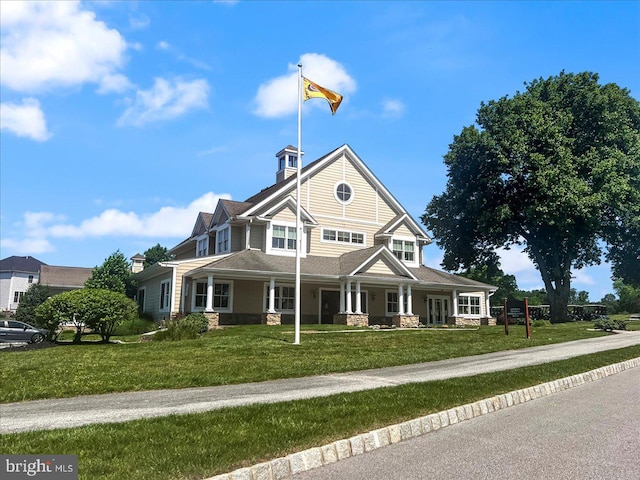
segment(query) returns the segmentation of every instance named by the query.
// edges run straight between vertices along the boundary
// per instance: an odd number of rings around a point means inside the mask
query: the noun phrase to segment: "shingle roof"
[[[40,270],[40,266],[46,264],[31,256],[13,256],[0,260],[0,271],[9,271],[32,272],[36,273]]]
[[[241,214],[252,206],[253,206],[253,203],[236,201],[231,200],[221,199],[220,202],[224,207],[230,217],[232,217]]]
[[[270,255],[258,250],[243,250],[214,261],[196,270],[216,270],[255,273],[266,273],[295,274],[295,257]],[[309,276],[338,277],[349,274],[358,266],[374,254],[381,247],[371,247],[347,253],[339,257],[309,256],[300,259],[300,269],[301,275]],[[476,287],[483,289],[496,288],[489,285],[456,275],[443,272],[424,266],[407,269],[422,282],[429,284],[440,284],[449,286]],[[375,274],[364,274],[368,276],[395,278],[401,278],[398,276]]]
[[[81,288],[83,287],[87,279],[91,276],[93,269],[91,268],[76,267],[54,266],[43,265],[40,270],[40,276],[39,281],[41,284],[58,287]]]

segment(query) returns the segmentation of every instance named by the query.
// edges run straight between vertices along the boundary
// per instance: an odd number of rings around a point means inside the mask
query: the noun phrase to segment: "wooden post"
[[[503,313],[504,321],[505,335],[509,335],[508,322],[507,298],[505,298],[504,301],[504,308]]]
[[[530,321],[528,307],[528,298],[524,298],[525,315],[526,335],[526,339],[530,339],[531,334],[530,325]]]

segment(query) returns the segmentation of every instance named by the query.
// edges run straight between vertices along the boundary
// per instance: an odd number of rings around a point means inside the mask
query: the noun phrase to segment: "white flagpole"
[[[302,162],[301,151],[301,121],[302,99],[303,84],[302,69],[302,64],[298,63],[298,131],[297,154],[296,198],[296,251],[295,274],[295,310],[294,321],[295,325],[294,344],[296,345],[300,344],[301,291],[300,280],[300,255],[303,235],[301,221],[301,196],[300,192],[301,188],[301,166]]]

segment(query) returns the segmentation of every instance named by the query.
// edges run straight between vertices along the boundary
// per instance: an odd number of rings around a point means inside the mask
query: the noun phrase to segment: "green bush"
[[[141,315],[130,321],[124,322],[116,327],[113,332],[113,336],[121,336],[136,335],[152,331],[157,329],[157,326],[153,320],[154,319],[145,318]]]
[[[625,330],[627,329],[625,320],[616,320],[607,318],[603,318],[594,322],[594,328],[605,331],[620,330]]]
[[[153,341],[170,341],[194,339],[207,330],[208,326],[208,321],[205,315],[201,313],[193,313],[183,318],[170,320],[166,325],[166,329],[157,332],[153,337]]]

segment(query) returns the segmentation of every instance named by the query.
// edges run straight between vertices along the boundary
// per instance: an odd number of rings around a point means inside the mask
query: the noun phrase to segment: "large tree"
[[[85,287],[90,288],[105,289],[125,294],[126,293],[131,297],[131,265],[121,252],[118,250],[105,259],[103,264],[94,268],[90,277],[85,283]]]
[[[158,243],[154,246],[146,250],[143,254],[145,258],[144,263],[145,268],[159,262],[171,260],[175,257],[168,253],[168,249]]]
[[[444,250],[443,266],[449,270],[467,269],[496,259],[496,248],[521,245],[540,272],[550,301],[552,322],[567,319],[567,306],[571,288],[571,270],[599,263],[604,251],[619,276],[628,276],[639,271],[638,242],[640,231],[640,104],[627,90],[614,84],[600,85],[595,73],[562,74],[525,83],[526,91],[481,104],[477,116],[477,125],[465,127],[454,139],[445,158],[448,180],[445,192],[431,200],[422,219]]]

